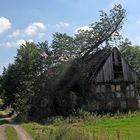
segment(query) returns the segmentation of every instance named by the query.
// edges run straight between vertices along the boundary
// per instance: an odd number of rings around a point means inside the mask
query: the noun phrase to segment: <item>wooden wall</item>
[[[105,63],[99,72],[96,77],[96,80],[94,81],[99,82],[104,82],[113,81],[114,77],[113,71],[113,67],[112,54],[111,54],[108,59],[107,59]]]
[[[134,82],[138,81],[138,76],[137,78],[136,72],[133,71],[123,58],[121,56],[122,65],[123,71],[124,81],[134,81]]]
[[[120,82],[118,81],[123,82],[121,81],[130,82],[137,82],[138,80],[138,78],[136,72],[132,70],[132,69],[128,63],[124,59],[119,52],[115,49],[110,55],[102,67],[99,71],[97,75],[95,77],[95,82],[116,82],[116,81]],[[115,71],[113,67],[115,66],[113,65],[120,65],[121,68],[122,66],[122,77],[119,79],[115,79],[114,72],[115,74]],[[120,56],[120,60],[116,60],[119,58]],[[116,56],[118,55],[119,57]]]

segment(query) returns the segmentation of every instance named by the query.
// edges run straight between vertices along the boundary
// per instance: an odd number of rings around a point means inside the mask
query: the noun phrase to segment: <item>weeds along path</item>
[[[10,126],[14,127],[17,133],[18,139],[21,140],[33,140],[21,126],[17,124],[10,124]]]
[[[6,140],[5,131],[5,125],[0,125],[0,140]]]

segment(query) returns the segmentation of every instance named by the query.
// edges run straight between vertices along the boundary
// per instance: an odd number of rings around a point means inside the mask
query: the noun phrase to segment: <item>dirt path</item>
[[[6,124],[0,125],[0,140],[6,140],[5,129],[5,127],[9,125],[10,126],[14,127],[17,133],[18,139],[19,140],[33,140],[27,133],[20,125],[16,124],[13,122],[11,117],[6,117],[3,119],[7,121],[7,123]],[[0,111],[1,114],[4,115],[5,115],[5,112],[4,111]]]
[[[14,127],[17,133],[18,137],[19,140],[33,140],[21,126],[16,124],[9,124],[13,127]]]
[[[5,129],[5,127],[9,125],[10,126],[14,127],[17,133],[18,139],[19,140],[33,140],[21,126],[16,124],[2,124],[4,125],[0,125],[0,140],[6,140]]]
[[[5,134],[4,129],[5,131],[5,125],[0,125],[0,140],[6,140]]]

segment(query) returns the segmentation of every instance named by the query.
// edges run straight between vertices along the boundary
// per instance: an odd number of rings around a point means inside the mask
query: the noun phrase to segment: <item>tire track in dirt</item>
[[[21,126],[16,124],[2,124],[4,125],[0,125],[0,140],[7,140],[5,132],[5,128],[6,126],[10,126],[14,128],[16,131],[18,138],[18,140],[33,140]]]
[[[21,140],[33,140],[21,126],[17,124],[10,124],[10,126],[14,127],[17,133],[18,139]]]
[[[18,138],[18,140],[34,140],[30,137],[32,136],[29,136],[25,130],[18,124],[16,124],[16,123],[12,121],[12,117],[6,117],[3,119],[7,121],[7,123],[0,125],[0,140],[7,140],[5,132],[5,128],[6,126],[10,126],[14,128],[16,131]],[[5,115],[5,112],[4,111],[0,111],[2,115]]]
[[[0,125],[0,140],[6,140],[5,129],[5,125]]]

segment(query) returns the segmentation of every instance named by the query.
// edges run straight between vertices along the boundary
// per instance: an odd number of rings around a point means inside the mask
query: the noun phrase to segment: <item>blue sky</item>
[[[8,64],[13,62],[16,55],[16,51],[19,46],[26,41],[24,40],[38,42],[47,40],[50,42],[53,33],[58,32],[64,32],[70,35],[74,35],[76,30],[80,28],[86,29],[88,25],[95,22],[99,20],[99,11],[102,10],[107,12],[115,4],[122,4],[125,9],[126,9],[127,13],[127,19],[125,22],[124,27],[122,31],[123,36],[128,38],[134,44],[140,44],[140,11],[139,4],[140,6],[140,1],[136,0],[78,0],[0,0],[0,73],[2,73],[3,67],[8,65]]]

